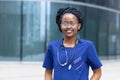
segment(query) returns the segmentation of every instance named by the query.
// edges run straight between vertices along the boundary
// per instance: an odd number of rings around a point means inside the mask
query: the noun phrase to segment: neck
[[[63,43],[64,46],[67,47],[74,47],[76,45],[77,41],[77,37],[73,38],[64,38]]]

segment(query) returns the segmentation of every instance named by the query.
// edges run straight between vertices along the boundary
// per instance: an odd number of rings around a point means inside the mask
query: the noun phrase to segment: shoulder
[[[57,46],[61,44],[62,40],[63,39],[59,39],[57,40],[52,41],[48,44],[49,48],[51,46]]]
[[[80,42],[81,44],[85,44],[89,45],[93,44],[93,42],[89,40],[81,39],[80,38]]]
[[[86,47],[95,47],[94,43],[93,42],[93,41],[82,39],[79,40],[80,45],[82,45]]]

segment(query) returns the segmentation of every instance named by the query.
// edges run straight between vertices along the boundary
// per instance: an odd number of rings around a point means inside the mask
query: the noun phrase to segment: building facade
[[[56,13],[59,8],[66,7],[70,6],[78,9],[82,12],[84,21],[84,25],[82,30],[78,33],[78,37],[82,39],[87,39],[93,41],[96,47],[99,56],[104,59],[112,59],[110,58],[118,59],[120,54],[120,0],[69,0],[47,0],[30,1],[26,1],[22,0],[24,1],[0,1],[0,61],[42,61],[44,58],[45,53],[48,43],[59,38],[63,38],[63,35],[59,31],[57,26],[55,22],[56,17]]]

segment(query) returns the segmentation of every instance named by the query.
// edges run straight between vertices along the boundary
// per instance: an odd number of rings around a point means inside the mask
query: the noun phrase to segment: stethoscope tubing
[[[66,58],[66,61],[63,63],[61,63],[60,59],[59,55],[60,57],[60,52],[61,44],[57,49],[57,57],[59,65],[64,66],[66,66],[68,63],[71,64],[75,55],[76,47],[76,45],[75,45],[72,56],[70,60],[69,62],[68,60],[68,53],[64,46],[63,45]]]

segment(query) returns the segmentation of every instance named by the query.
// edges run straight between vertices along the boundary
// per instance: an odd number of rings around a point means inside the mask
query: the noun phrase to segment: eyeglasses
[[[62,22],[61,25],[63,28],[67,28],[69,26],[73,28],[77,26],[77,23],[75,22],[69,22],[71,23],[66,22]]]

